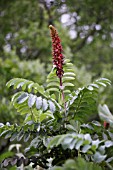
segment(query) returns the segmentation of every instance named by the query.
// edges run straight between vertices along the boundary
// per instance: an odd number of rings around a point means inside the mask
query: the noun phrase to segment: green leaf
[[[69,148],[70,143],[73,141],[73,137],[71,136],[66,136],[62,142],[62,146],[64,150],[65,149]]]
[[[45,93],[44,87],[43,86],[39,86],[38,84],[37,88],[40,93],[43,94]]]
[[[101,105],[99,105],[98,109],[99,115],[101,120],[105,121],[110,124],[111,127],[113,127],[113,116],[109,110],[107,105],[104,104],[103,106]]]
[[[53,113],[55,112],[56,108],[54,103],[50,100],[48,100],[49,106],[50,111]]]
[[[110,85],[111,83],[112,82],[108,79],[104,78],[101,78],[97,80],[94,82],[98,84],[99,85],[107,87],[106,86],[106,85]]]
[[[18,133],[16,132],[14,132],[10,139],[10,141],[16,140],[14,139],[16,138]]]
[[[81,88],[80,87],[77,91],[73,91],[69,96],[68,103],[70,115],[73,115],[74,119],[79,120],[81,122],[88,121],[88,118],[92,116],[94,112],[97,112],[97,102],[96,102],[98,99],[98,88],[100,88],[102,84],[104,87],[104,83],[106,85],[110,83],[109,80],[105,79],[99,79],[97,80],[93,83],[85,87]]]
[[[30,133],[25,133],[24,138],[24,142],[27,142],[28,141],[30,137]]]
[[[68,148],[72,150],[73,149],[75,148],[76,142],[79,140],[77,139],[73,139],[70,143],[68,147]]]
[[[105,142],[105,147],[108,148],[112,146],[113,146],[113,141],[108,140],[108,141]]]
[[[28,92],[30,93],[32,90],[32,88],[34,84],[34,82],[31,82],[28,86]]]
[[[20,78],[15,78],[11,80],[6,84],[8,87],[9,87],[13,85],[14,85],[14,89],[17,88],[22,87],[22,89],[24,92],[26,88],[28,88],[28,92],[31,92],[33,88],[34,92],[35,93],[39,92],[41,94],[46,97],[44,87],[39,85],[38,83],[33,83],[35,82],[24,79]]]
[[[68,68],[73,66],[73,64],[71,63],[67,63],[63,66],[65,67],[69,67]]]
[[[32,94],[29,94],[28,104],[29,108],[33,108],[31,107],[35,104],[36,98],[36,96]]]
[[[37,97],[36,100],[36,108],[39,110],[42,106],[42,97]]]
[[[74,127],[77,132],[81,131],[80,130],[80,125],[81,125],[79,121],[71,120],[70,119],[70,124]]]
[[[47,88],[51,86],[55,87],[55,86],[59,87],[59,82],[49,82],[47,86]]]
[[[39,136],[38,136],[32,140],[30,144],[30,147],[34,146],[32,147],[36,148],[37,148],[37,147],[40,141]]]
[[[104,145],[102,147],[101,145],[98,149],[99,151],[103,156],[105,153],[105,145]]]
[[[63,85],[64,83],[64,82],[68,81],[75,80],[75,78],[70,76],[71,77],[63,77]]]
[[[21,110],[17,110],[17,112],[21,113],[21,115],[22,115],[26,114],[30,112],[30,109],[28,108],[22,108]]]
[[[83,146],[82,151],[84,153],[86,153],[91,147],[91,145],[90,145],[86,144],[88,145]]]
[[[71,126],[73,125],[67,124],[66,127],[69,131],[76,131],[75,127]]]
[[[47,112],[40,114],[39,118],[40,120],[41,123],[44,119],[48,118],[50,118],[54,119],[54,117],[52,113],[48,111]]]
[[[96,146],[96,149],[100,143],[99,139],[92,141],[92,145]]]
[[[58,136],[53,137],[48,145],[47,149],[48,148],[49,149],[54,147],[55,145],[56,147],[59,140],[61,137],[61,135],[56,135]]]
[[[64,85],[62,86],[68,87],[66,86],[74,87],[74,84],[68,82],[66,82],[62,84]]]
[[[73,92],[70,96],[69,107],[69,111],[73,114],[75,115],[76,120],[80,120],[78,121],[83,122],[84,120],[88,120],[88,119],[93,113],[94,112],[96,111],[96,103],[94,98],[92,98],[96,96],[93,96],[92,91],[90,91],[90,90],[86,88],[81,88],[83,89],[79,89],[78,91]]]
[[[70,63],[70,60],[69,59],[65,59],[64,61],[64,65],[67,65],[65,64]]]
[[[61,166],[56,166],[49,169],[51,170],[102,170],[102,169],[99,165],[92,163],[94,162],[89,162],[84,159],[80,157],[76,158],[74,161],[74,159],[70,159],[66,160],[66,162]]]
[[[50,91],[57,92],[59,93],[59,89],[57,88],[48,88],[47,91],[50,92]]]
[[[74,86],[70,81],[75,79],[75,74],[73,69],[72,68],[73,64],[72,63],[68,63],[68,60],[66,63],[64,62],[65,63],[63,67],[64,71],[63,80],[63,85],[65,88],[68,87],[74,87]],[[53,67],[51,72],[50,73],[47,78],[47,85],[48,83],[47,88],[48,88],[47,91],[50,92],[56,92],[60,93],[59,89],[59,85],[60,83],[58,77],[56,75],[56,69],[57,68]],[[66,89],[64,92],[65,93],[70,93],[70,91]]]
[[[107,155],[101,155],[100,152],[96,152],[93,157],[94,162],[99,163],[100,163],[105,160],[105,159]]]
[[[90,134],[85,134],[84,137],[84,139],[90,141],[88,142],[92,142],[92,140]]]
[[[101,126],[100,122],[94,120],[93,119],[92,124],[96,126],[101,127]]]
[[[71,91],[69,90],[64,90],[64,93],[71,93]]]
[[[22,130],[18,133],[17,137],[17,141],[19,141],[23,138],[24,134],[23,130]]]
[[[18,77],[13,85],[15,86],[12,88],[16,89],[17,87],[17,90],[20,86],[21,84],[22,86],[26,83],[25,82],[24,80],[23,85],[22,84],[22,79],[19,78]]]
[[[14,85],[15,81],[16,83],[17,77],[16,79],[12,79],[6,83],[6,85],[8,88],[13,85]]]
[[[4,126],[4,124],[2,123],[0,123],[0,128]]]
[[[98,88],[100,87],[96,84],[93,83],[90,85],[96,88]]]
[[[74,76],[75,78],[75,73],[73,72],[65,72],[67,73],[64,72],[63,76]]]
[[[6,139],[10,138],[12,134],[12,131],[10,131],[6,134],[5,139]]]
[[[105,161],[108,163],[112,161],[113,161],[113,157],[109,158]]]
[[[4,130],[0,135],[0,137],[4,135],[8,132],[10,131],[8,130]]]
[[[87,89],[91,91],[95,89],[91,86],[88,86]]]
[[[28,93],[23,93],[18,97],[17,101],[19,105],[20,104],[24,102],[28,99],[29,95],[28,97]]]
[[[56,83],[54,82],[59,83],[59,80],[57,76],[55,74],[54,76],[50,76],[52,77],[46,80],[48,81],[46,81],[48,84],[52,82]]]
[[[46,99],[43,99],[42,104],[43,111],[46,111],[48,107],[48,103]]]
[[[49,97],[52,98],[54,100],[56,100],[56,98],[55,94],[53,94]]]
[[[81,140],[78,140],[75,146],[75,149],[79,150],[80,146],[83,144],[83,140],[79,139]]]

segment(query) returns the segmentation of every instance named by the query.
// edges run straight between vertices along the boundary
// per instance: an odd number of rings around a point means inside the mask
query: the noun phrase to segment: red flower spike
[[[53,63],[56,67],[57,71],[56,72],[57,75],[60,79],[62,77],[64,72],[63,69],[64,57],[62,53],[62,48],[61,41],[56,30],[54,26],[50,25],[49,27],[50,29],[52,40],[52,51],[53,59]]]
[[[108,124],[105,120],[104,123],[104,128],[107,129],[109,128],[109,122]]]

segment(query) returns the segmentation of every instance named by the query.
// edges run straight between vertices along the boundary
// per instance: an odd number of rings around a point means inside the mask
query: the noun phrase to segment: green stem
[[[80,150],[78,150],[78,157],[81,157]]]
[[[110,170],[112,170],[113,167],[108,163],[105,164],[109,167]]]
[[[64,96],[63,88],[61,87],[63,87],[62,78],[61,76],[60,78],[60,85],[62,93],[62,101],[64,102],[65,97]]]
[[[32,109],[30,108],[31,113],[31,117],[34,122],[34,117]]]
[[[65,117],[66,115],[66,106],[65,97],[63,89],[63,86],[62,77],[60,77],[60,84],[61,90],[62,100],[64,104],[64,105]]]

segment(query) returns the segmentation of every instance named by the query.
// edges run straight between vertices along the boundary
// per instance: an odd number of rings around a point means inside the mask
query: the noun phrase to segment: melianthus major
[[[61,41],[55,28],[55,26],[54,28],[51,24],[49,27],[51,31],[52,43],[53,51],[52,55],[53,53],[53,63],[55,66],[57,70],[56,69],[56,73],[60,80],[60,84],[62,87],[62,80],[61,79],[64,73],[63,68],[64,61],[64,57],[62,53],[62,48]]]
[[[21,78],[15,78],[9,81],[7,84],[8,87],[13,86],[17,91],[12,98],[12,102],[17,111],[22,115],[25,115],[25,119],[22,125],[9,125],[11,124],[2,125],[0,129],[1,135],[7,138],[9,138],[11,142],[15,139],[18,141],[29,142],[28,147],[24,150],[25,154],[21,157],[22,156],[17,155],[13,157],[5,159],[2,163],[2,167],[6,167],[10,165],[26,166],[32,163],[34,167],[39,166],[45,169],[56,169],[64,170],[66,165],[71,170],[74,168],[66,162],[68,159],[72,159],[71,164],[73,161],[74,166],[77,166],[77,162],[75,160],[79,157],[84,158],[84,166],[88,166],[87,165],[86,159],[90,162],[98,163],[104,167],[112,166],[108,163],[113,160],[111,158],[112,155],[105,150],[109,149],[113,145],[111,132],[107,131],[103,127],[100,123],[96,121],[90,122],[89,119],[97,110],[97,106],[98,90],[101,86],[105,86],[111,83],[109,80],[104,78],[99,79],[85,87],[76,89],[74,83],[75,79],[75,75],[73,65],[70,61],[65,59],[62,52],[62,48],[61,41],[56,30],[55,26],[49,25],[52,41],[53,68],[47,78],[47,87],[45,88],[37,83],[32,81]],[[91,163],[87,164],[91,166],[93,170],[97,165]],[[108,136],[109,140],[102,135],[104,132]],[[63,167],[53,167],[58,165]],[[81,167],[82,169],[85,167]],[[101,169],[99,166],[99,170]]]

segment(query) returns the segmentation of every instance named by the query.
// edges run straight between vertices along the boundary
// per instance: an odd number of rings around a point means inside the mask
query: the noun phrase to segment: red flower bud
[[[64,72],[63,69],[64,57],[62,53],[62,48],[61,41],[55,28],[55,26],[54,28],[51,24],[49,27],[50,29],[52,40],[52,51],[53,59],[53,63],[56,67],[57,71],[56,72],[57,75],[60,79],[62,77]]]
[[[104,128],[107,129],[109,128],[109,122],[108,124],[105,120],[104,123]]]

